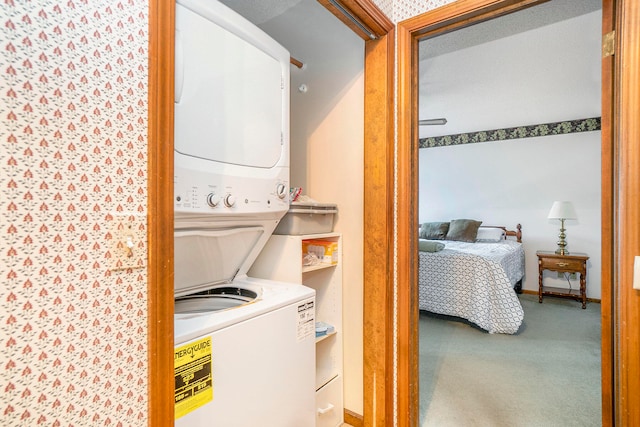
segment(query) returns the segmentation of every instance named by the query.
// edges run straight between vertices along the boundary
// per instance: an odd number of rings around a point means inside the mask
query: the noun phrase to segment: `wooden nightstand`
[[[582,308],[586,309],[586,286],[587,264],[588,256],[583,253],[573,253],[565,255],[561,255],[548,251],[537,251],[536,254],[538,258],[539,272],[539,301],[541,304],[544,296],[550,296],[574,299],[582,302]],[[547,270],[570,274],[575,273],[580,275],[580,289],[572,289],[572,290],[561,288],[543,286],[543,270]]]

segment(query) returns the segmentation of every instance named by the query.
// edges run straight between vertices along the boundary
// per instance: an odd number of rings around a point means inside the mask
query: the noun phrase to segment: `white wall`
[[[536,250],[555,250],[560,222],[546,219],[553,200],[572,200],[579,220],[566,222],[569,251],[589,254],[587,296],[600,299],[600,131],[425,149],[420,149],[420,222],[461,218],[479,219],[490,225],[523,226],[526,266],[525,290],[538,290]],[[442,135],[600,116],[600,12],[593,12],[576,18],[421,62],[421,117],[448,117],[447,126],[425,128],[434,135]],[[554,286],[565,286],[566,282],[556,280]]]
[[[338,204],[339,211],[334,226],[335,231],[343,233],[343,340],[344,350],[345,408],[363,415],[363,310],[363,211],[364,207],[363,192],[363,121],[364,77],[361,73],[351,84],[334,107],[308,136],[307,143],[308,160],[307,179],[308,194],[319,200]]]
[[[291,186],[303,187],[303,193],[318,201],[338,204],[338,213],[334,226],[335,231],[343,233],[343,308],[344,380],[345,408],[363,415],[363,224],[364,76],[364,42],[316,1],[303,1],[279,17],[260,26],[287,47],[293,57],[306,64],[303,70],[291,67]],[[297,90],[304,83],[308,89],[306,94]]]

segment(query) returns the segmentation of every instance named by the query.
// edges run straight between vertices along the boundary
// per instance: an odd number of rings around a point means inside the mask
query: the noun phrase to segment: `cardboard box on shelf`
[[[302,248],[303,254],[311,253],[317,256],[321,263],[332,264],[337,264],[338,256],[338,244],[334,241],[315,239],[311,239],[302,241]]]

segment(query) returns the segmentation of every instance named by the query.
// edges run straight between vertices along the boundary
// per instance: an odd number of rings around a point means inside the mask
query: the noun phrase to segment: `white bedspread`
[[[513,241],[506,240],[499,243],[469,243],[449,241],[440,241],[446,244],[445,249],[438,252],[419,252],[419,309],[435,313],[463,318],[492,333],[515,334],[523,321],[524,311],[512,286],[524,276],[524,251],[521,244]]]

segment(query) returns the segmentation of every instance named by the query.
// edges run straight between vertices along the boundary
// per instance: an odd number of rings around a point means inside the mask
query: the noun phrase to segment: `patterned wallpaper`
[[[397,23],[409,18],[416,16],[428,11],[455,1],[453,0],[421,0],[417,1],[413,0],[394,0],[394,12],[393,21]]]
[[[373,0],[374,3],[390,18],[392,22],[397,23],[409,18],[419,15],[425,12],[455,1],[456,0]]]
[[[147,157],[148,4],[145,0],[109,1],[65,0],[7,0],[0,3],[0,165],[0,281],[0,426],[106,426],[147,425],[147,330],[146,269]],[[128,238],[133,246],[129,256],[129,248],[120,241]]]

